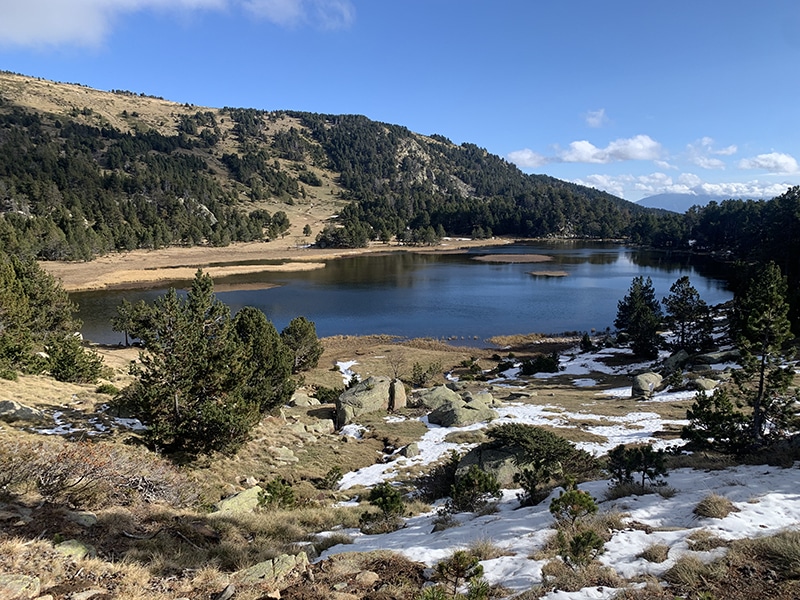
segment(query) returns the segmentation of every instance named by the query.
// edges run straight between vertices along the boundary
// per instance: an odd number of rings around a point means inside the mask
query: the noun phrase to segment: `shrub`
[[[739,509],[734,506],[730,500],[722,496],[712,493],[701,500],[693,510],[694,514],[700,517],[713,518],[723,518],[732,512],[739,512]]]
[[[344,388],[330,388],[323,386],[316,387],[315,396],[320,403],[325,404],[334,404],[339,397],[344,392]]]
[[[701,391],[696,394],[692,406],[687,412],[688,425],[684,426],[680,436],[698,448],[707,448],[731,454],[740,454],[750,447],[750,440],[748,434],[748,419],[742,412],[736,409],[727,391],[717,387],[710,396]]]
[[[521,375],[530,376],[539,373],[554,373],[559,371],[559,358],[558,353],[554,352],[548,355],[542,354],[538,354],[529,359],[524,360],[521,364]]]
[[[291,485],[284,479],[278,479],[276,478],[266,484],[263,489],[259,494],[258,503],[259,507],[264,508],[278,508],[285,509],[294,507],[296,502],[294,491]]]
[[[97,380],[104,373],[103,358],[93,350],[84,349],[81,339],[78,335],[68,335],[51,342],[47,349],[49,357],[49,368],[52,376],[58,381],[78,383],[91,383]]]
[[[96,387],[95,392],[99,394],[105,394],[114,396],[119,393],[119,389],[111,383],[102,383]]]
[[[360,519],[360,529],[367,534],[385,533],[398,529],[402,524],[401,516],[406,508],[400,491],[387,482],[382,482],[374,487],[370,492],[369,499],[370,504],[379,509],[381,513],[363,512]]]
[[[649,485],[661,486],[666,484],[659,477],[668,475],[665,461],[666,455],[663,450],[654,451],[651,445],[640,445],[628,447],[619,444],[608,453],[607,469],[611,475],[611,487],[635,484],[644,492]],[[635,483],[634,476],[641,479]]]
[[[422,500],[431,503],[442,498],[448,497],[456,480],[456,471],[461,458],[461,455],[452,449],[445,460],[438,463],[426,473],[417,477],[414,483],[414,486]]]
[[[451,497],[447,504],[447,510],[452,513],[463,512],[476,512],[481,510],[489,503],[491,498],[499,498],[501,494],[500,487],[494,475],[484,471],[477,465],[471,465],[467,473],[457,479],[451,490]]]
[[[571,489],[560,494],[558,498],[554,498],[550,504],[549,510],[556,520],[557,527],[561,528],[565,527],[575,532],[579,520],[588,516],[594,514],[598,511],[598,507],[594,499],[589,493],[582,490],[575,489]]]
[[[435,571],[435,578],[451,588],[453,598],[457,595],[459,586],[465,581],[475,579],[480,579],[483,574],[483,568],[477,557],[468,552],[463,550],[458,550],[451,557],[443,560],[436,564]]]
[[[520,500],[523,505],[534,505],[544,499],[555,485],[565,483],[569,478],[584,479],[598,471],[598,463],[589,453],[574,447],[570,442],[548,430],[536,426],[511,423],[489,429],[487,434],[491,439],[490,446],[508,449],[516,452],[516,462],[521,469],[514,479],[523,489]]]
[[[412,366],[411,383],[414,387],[423,387],[436,375],[442,371],[442,365],[439,361],[432,363],[426,368],[419,362],[414,362]]]
[[[330,469],[322,479],[318,482],[317,487],[324,490],[332,490],[336,489],[343,476],[342,468],[335,466]]]

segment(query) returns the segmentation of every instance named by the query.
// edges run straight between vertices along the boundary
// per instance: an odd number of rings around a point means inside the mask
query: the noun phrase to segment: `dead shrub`
[[[693,510],[694,514],[700,517],[712,518],[716,518],[720,519],[725,517],[732,512],[739,512],[739,509],[735,507],[731,501],[724,497],[714,493],[712,493],[701,500]]]

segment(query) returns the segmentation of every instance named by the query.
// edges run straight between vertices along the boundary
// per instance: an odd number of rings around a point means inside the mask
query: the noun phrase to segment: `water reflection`
[[[604,329],[612,325],[618,300],[624,296],[634,275],[650,276],[659,298],[666,294],[677,277],[688,275],[705,301],[714,304],[731,299],[718,265],[689,256],[645,251],[609,244],[547,243],[486,248],[462,254],[398,253],[360,256],[329,261],[324,269],[291,273],[263,273],[225,278],[216,283],[228,285],[262,285],[271,288],[222,291],[217,295],[235,311],[248,304],[262,309],[280,330],[299,314],[315,321],[319,335],[384,333],[407,337],[461,338],[479,343],[492,335],[532,332],[550,333]],[[122,341],[122,335],[110,331],[109,321],[121,299],[151,301],[165,290],[88,292],[73,295],[85,323],[84,334],[88,339],[112,344]],[[523,254],[546,254],[554,260],[542,263],[485,263],[473,260],[475,254]],[[539,271],[564,271],[564,277],[543,277],[530,275]]]

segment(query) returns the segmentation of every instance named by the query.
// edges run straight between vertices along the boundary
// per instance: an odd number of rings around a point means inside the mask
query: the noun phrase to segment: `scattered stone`
[[[214,596],[214,600],[229,600],[234,596],[235,592],[235,586],[232,584],[228,584],[220,593]]]
[[[10,422],[19,421],[37,422],[43,420],[45,415],[42,411],[24,405],[12,400],[0,401],[0,419]]]
[[[686,365],[689,359],[689,353],[682,349],[676,353],[667,358],[664,362],[664,370],[669,373],[680,370]]]
[[[90,544],[81,541],[76,539],[70,539],[55,545],[55,549],[60,553],[78,560],[85,558],[96,558],[97,554],[96,548]]]
[[[303,393],[295,393],[289,402],[289,405],[295,407],[308,407],[320,405],[320,401]]]
[[[372,571],[363,571],[356,576],[355,581],[359,586],[367,587],[371,587],[380,580],[380,576],[376,573]]]
[[[643,399],[651,398],[656,391],[658,391],[662,383],[663,379],[660,374],[651,372],[638,375],[633,378],[632,391],[632,397],[635,398]]]
[[[318,435],[333,434],[335,430],[334,422],[329,419],[321,419],[305,425],[306,429],[310,434]]]
[[[266,587],[276,587],[290,575],[305,570],[309,564],[307,556],[303,551],[296,555],[284,554],[270,560],[262,562],[234,573],[233,578],[242,585],[262,585]]]
[[[96,525],[98,520],[95,513],[88,511],[71,511],[66,514],[67,519],[83,527],[88,528]]]
[[[403,457],[412,458],[419,455],[420,452],[418,444],[416,442],[412,442],[401,449],[399,452]]]
[[[257,485],[220,501],[216,506],[218,512],[237,513],[242,513],[253,512],[258,506],[259,498],[264,489]]]
[[[107,595],[107,590],[98,588],[94,588],[74,593],[70,595],[70,600],[89,600],[96,596],[103,595]]]
[[[24,599],[30,599],[36,597],[39,593],[41,585],[39,578],[30,576],[7,574],[0,574],[0,598],[11,600]]]
[[[273,457],[276,462],[288,464],[295,463],[299,462],[299,460],[294,454],[292,450],[284,446],[278,447],[272,447],[268,448],[269,452],[272,453]]]

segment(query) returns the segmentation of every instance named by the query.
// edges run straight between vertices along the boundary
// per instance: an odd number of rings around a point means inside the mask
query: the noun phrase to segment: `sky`
[[[715,194],[736,198],[771,198],[800,183],[800,102],[800,4],[795,0],[753,0],[645,2],[629,0],[402,0],[0,0],[0,69],[56,81],[77,83],[104,90],[121,89],[201,106],[359,114],[420,133],[444,135],[455,143],[473,143],[519,166],[526,173],[544,174],[601,189],[633,201],[659,193]]]

